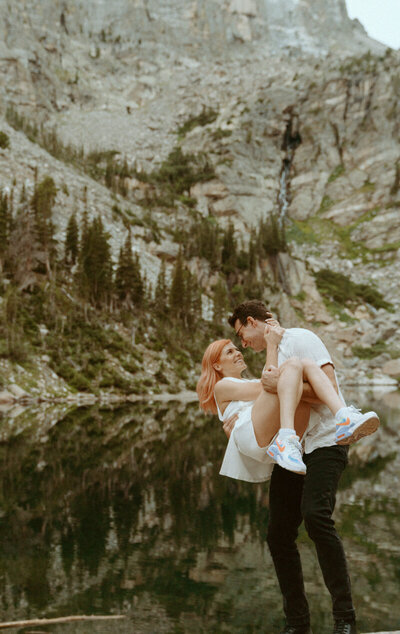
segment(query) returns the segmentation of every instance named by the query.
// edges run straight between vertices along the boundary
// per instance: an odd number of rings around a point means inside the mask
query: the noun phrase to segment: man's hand
[[[279,369],[273,366],[270,366],[266,369],[264,369],[261,378],[261,382],[264,390],[271,393],[277,393],[277,386],[279,375]]]
[[[234,414],[225,421],[223,423],[222,427],[229,440],[229,438],[236,422],[238,418],[238,414]]]

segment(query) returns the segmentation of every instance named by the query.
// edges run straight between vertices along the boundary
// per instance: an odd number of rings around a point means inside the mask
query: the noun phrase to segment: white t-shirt
[[[320,367],[327,364],[334,365],[327,349],[321,340],[316,334],[309,330],[300,328],[286,328],[278,348],[278,366],[290,358],[310,359],[317,363]],[[304,437],[304,443],[305,453],[310,453],[317,448],[331,446],[335,445],[335,435],[336,425],[334,417],[327,406],[312,404],[309,424]],[[339,387],[339,394],[344,404],[344,400]]]

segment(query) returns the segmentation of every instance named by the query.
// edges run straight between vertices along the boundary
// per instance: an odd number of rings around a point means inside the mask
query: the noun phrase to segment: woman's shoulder
[[[229,388],[229,384],[236,383],[243,383],[247,381],[244,379],[239,379],[235,377],[224,377],[218,381],[215,386],[214,391],[214,392],[217,396],[223,394]]]

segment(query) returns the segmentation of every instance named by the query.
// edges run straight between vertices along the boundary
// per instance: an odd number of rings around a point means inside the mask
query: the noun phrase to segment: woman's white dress
[[[268,480],[271,475],[273,467],[275,463],[266,453],[267,446],[263,448],[258,445],[255,435],[251,415],[252,408],[254,401],[231,401],[226,408],[223,415],[221,413],[217,403],[219,419],[223,422],[235,413],[239,415],[229,439],[220,471],[221,475],[250,482],[260,482]],[[241,382],[251,382],[247,379],[239,379],[232,377],[226,377],[220,380],[226,381]],[[260,381],[256,379],[252,381]]]

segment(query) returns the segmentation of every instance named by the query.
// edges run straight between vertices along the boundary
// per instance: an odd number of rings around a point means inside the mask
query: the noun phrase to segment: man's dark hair
[[[265,305],[262,301],[256,300],[250,300],[242,303],[235,307],[232,314],[228,319],[228,323],[234,328],[236,320],[240,320],[241,324],[246,325],[247,321],[250,316],[260,321],[264,321],[272,317],[272,315],[267,309]]]

